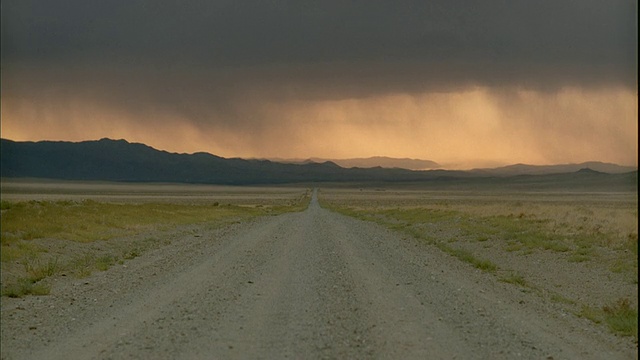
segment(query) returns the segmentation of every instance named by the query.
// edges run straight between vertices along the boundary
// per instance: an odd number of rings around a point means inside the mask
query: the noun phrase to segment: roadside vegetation
[[[631,306],[628,298],[620,298],[617,302],[597,308],[585,305],[583,305],[578,315],[586,318],[598,324],[605,323],[612,332],[625,336],[634,336],[637,340],[638,336],[638,311]]]
[[[320,198],[322,206],[349,216],[377,223],[432,245],[481,271],[494,275],[499,281],[516,286],[524,292],[537,294],[567,308],[575,314],[606,325],[615,333],[637,338],[638,227],[637,218],[637,202],[614,195],[589,195],[580,198],[570,193],[517,195],[497,192],[486,194],[470,192],[389,191],[385,189],[365,190],[337,190],[322,190]],[[599,271],[606,278],[621,281],[626,288],[635,288],[634,293],[616,298],[591,300],[587,294],[573,298],[574,294],[559,283],[553,285],[533,276],[526,269],[513,269],[532,256],[537,259],[538,275],[546,270],[544,261],[555,261],[553,269],[563,269],[562,263],[575,264]],[[553,277],[559,274],[547,273],[544,277]],[[575,288],[580,284],[570,284]]]
[[[216,202],[192,204],[180,203],[115,203],[89,200],[75,201],[64,200],[54,201],[24,201],[18,202],[2,201],[0,220],[1,238],[2,296],[19,297],[27,295],[47,295],[50,290],[49,278],[57,275],[85,277],[96,271],[104,271],[115,265],[139,256],[146,251],[167,244],[169,240],[157,234],[188,225],[203,225],[211,229],[257,217],[304,210],[310,201],[310,192],[302,189],[287,199],[272,200],[267,205],[263,201],[255,205],[220,204]]]

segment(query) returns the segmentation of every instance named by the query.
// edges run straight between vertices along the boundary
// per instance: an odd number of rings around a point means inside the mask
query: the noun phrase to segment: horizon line
[[[292,157],[290,158],[277,156],[273,157],[243,157],[239,156],[225,157],[206,151],[184,152],[173,151],[159,148],[142,142],[132,141],[122,138],[116,139],[107,137],[103,137],[99,139],[90,139],[77,141],[65,140],[49,140],[45,139],[39,140],[15,140],[0,136],[0,140],[5,140],[15,142],[31,143],[46,142],[69,143],[97,142],[107,140],[116,142],[123,141],[129,144],[137,144],[146,146],[155,150],[170,153],[183,155],[206,154],[225,159],[234,159],[266,161],[278,162],[281,161],[309,161],[314,162],[313,158],[332,162],[336,161],[357,160],[365,160],[375,158],[384,158],[396,160],[403,160],[424,161],[433,162],[439,166],[422,170],[408,169],[416,171],[437,170],[456,170],[463,171],[476,170],[495,169],[520,165],[525,166],[539,167],[550,166],[559,166],[580,165],[590,163],[598,163],[638,169],[638,164],[624,164],[598,160],[590,160],[578,162],[550,163],[544,164],[540,164],[521,162],[506,163],[493,167],[487,166],[468,168],[456,168],[446,167],[446,165],[455,165],[456,162],[441,163],[435,160],[409,157],[396,157],[385,155],[374,155],[366,157],[361,156],[345,158],[330,158],[317,156],[301,157]],[[478,162],[491,160],[474,160]],[[474,162],[473,160],[466,162]]]

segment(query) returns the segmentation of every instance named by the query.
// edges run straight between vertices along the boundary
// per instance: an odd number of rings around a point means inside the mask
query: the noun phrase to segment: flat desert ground
[[[3,359],[177,359],[237,358],[382,359],[637,359],[637,340],[637,192],[573,188],[531,191],[488,186],[432,187],[423,184],[350,186],[327,184],[273,187],[235,187],[198,185],[98,183],[2,179],[2,254],[1,355]]]

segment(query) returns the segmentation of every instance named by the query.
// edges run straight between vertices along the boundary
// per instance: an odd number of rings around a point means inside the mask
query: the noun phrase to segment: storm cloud
[[[497,155],[518,146],[507,139],[516,133],[525,138],[522,157],[511,160],[548,161],[596,160],[590,152],[577,149],[594,147],[617,154],[601,159],[637,164],[637,137],[629,134],[637,125],[637,70],[637,3],[633,1],[548,1],[526,2],[490,1],[471,3],[464,1],[333,1],[311,2],[289,1],[67,1],[3,1],[2,6],[2,136],[34,140],[47,134],[72,140],[100,136],[125,137],[175,151],[209,151],[228,156],[336,156],[407,155],[430,158],[434,156],[461,160],[485,148],[487,160],[510,161]],[[572,156],[548,155],[550,138],[572,139]],[[477,148],[451,154],[441,149],[469,147],[469,129],[484,129]],[[345,138],[364,142],[360,148],[351,141],[336,149],[336,139]],[[296,136],[284,146],[283,133]]]
[[[372,70],[397,80],[389,85],[407,84],[413,78],[429,87],[429,81],[489,84],[514,84],[534,86],[611,82],[634,86],[637,60],[637,7],[634,1],[548,1],[526,2],[486,1],[474,4],[463,1],[333,1],[311,2],[287,1],[170,1],[21,1],[3,2],[2,61],[60,62],[72,68],[77,64],[101,63],[115,68],[150,64],[160,71],[179,70],[183,67],[213,69],[266,66],[270,71],[275,67],[297,65],[303,79],[313,81],[319,76],[335,75],[337,79],[349,72],[349,83],[360,77],[365,83]],[[361,72],[353,73],[353,65],[365,65]],[[384,88],[385,81],[375,85]]]

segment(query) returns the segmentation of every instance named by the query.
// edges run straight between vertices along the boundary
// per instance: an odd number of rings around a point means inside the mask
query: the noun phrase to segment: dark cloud
[[[54,1],[16,0],[2,3],[2,63],[57,63],[70,69],[83,64],[101,64],[117,71],[131,71],[141,66],[162,73],[186,69],[199,69],[206,73],[245,68],[264,71],[263,77],[275,76],[286,84],[311,82],[313,87],[354,87],[368,91],[409,91],[474,84],[537,87],[613,83],[636,88],[637,76],[637,2],[628,0],[606,1],[540,1],[532,2],[486,1],[471,3],[464,1],[333,1],[311,2],[289,1],[159,1],[122,0],[102,2],[78,0]]]
[[[541,163],[598,160],[637,164],[637,1],[625,0],[458,1],[454,0],[420,1],[250,1],[32,0],[2,1],[2,135],[19,140],[63,139],[79,140],[106,136],[144,142],[171,151],[208,151],[225,156],[334,157],[363,157],[377,155],[432,158],[437,161],[467,162],[474,160]]]

